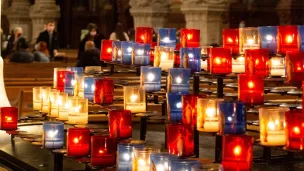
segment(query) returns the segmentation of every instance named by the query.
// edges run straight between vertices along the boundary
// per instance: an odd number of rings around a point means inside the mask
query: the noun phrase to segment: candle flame
[[[254,86],[254,83],[251,81],[248,82],[248,87],[251,88],[255,87]]]
[[[293,131],[295,134],[300,134],[300,130],[299,127],[295,127],[294,126]]]
[[[49,132],[48,130],[48,135],[50,138],[54,138],[58,133],[58,130],[52,131],[54,130],[50,130]]]
[[[221,64],[221,61],[219,57],[216,57],[215,60],[216,65],[217,64]]]
[[[269,35],[266,35],[265,39],[266,37],[266,40],[270,41],[273,40],[273,36]]]
[[[247,44],[251,45],[254,44],[254,39],[249,38],[248,40],[247,38]]]
[[[189,39],[190,41],[193,37],[193,35],[191,34],[187,34],[188,41]]]
[[[241,56],[236,59],[240,62],[242,62],[246,59],[242,56]]]
[[[274,129],[275,131],[275,124],[272,122],[268,122],[268,128],[273,131]]]
[[[272,59],[271,62],[272,65],[275,66],[279,66],[281,63],[279,59]]]
[[[145,36],[143,35],[141,35],[141,39],[144,40],[145,40]]]
[[[155,77],[156,76],[152,73],[149,73],[147,77],[149,79],[147,80],[151,82],[152,81],[154,81]]]
[[[206,115],[209,117],[214,117],[215,115],[215,108],[209,107],[210,108],[206,108]]]
[[[99,153],[102,154],[105,152],[103,150],[99,150]]]
[[[293,41],[293,36],[289,35],[287,35],[285,41],[288,43],[292,43]]]
[[[229,37],[228,36],[227,41],[230,43],[234,42],[233,41],[233,39]]]
[[[6,116],[5,115],[5,120],[8,121],[12,121],[12,117]]]
[[[182,78],[178,76],[175,80],[177,84],[180,84],[182,82]]]
[[[241,147],[240,146],[236,146],[233,150],[233,152],[236,156],[240,156],[241,152]]]
[[[138,96],[134,94],[133,93],[130,97],[131,102],[135,102],[138,98]]]
[[[139,165],[142,166],[146,166],[146,161],[143,159],[139,159],[138,162]]]
[[[73,141],[76,145],[77,144],[79,143],[79,139],[78,138],[74,138]]]
[[[112,48],[107,48],[107,53],[111,53],[112,52]]]

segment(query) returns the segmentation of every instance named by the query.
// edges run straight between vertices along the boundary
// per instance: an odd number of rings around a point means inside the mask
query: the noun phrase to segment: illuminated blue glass
[[[171,165],[171,170],[174,171],[199,171],[200,169],[200,162],[197,160],[180,159],[176,159],[178,160],[172,160]]]
[[[168,72],[168,76],[167,85],[168,83],[167,91],[170,93],[177,93],[188,94],[190,89],[189,85],[190,81],[190,79],[191,69],[185,68],[187,69],[181,68],[170,68]]]
[[[176,29],[174,28],[159,28],[158,31],[159,46],[163,46],[176,48]]]
[[[258,29],[260,37],[260,46],[261,48],[265,48],[269,49],[269,53],[274,54],[278,53],[277,52],[277,35],[278,31],[277,30],[277,26],[266,26],[262,27],[258,27]]]
[[[44,148],[48,148],[52,149],[57,148],[62,148],[64,144],[64,139],[65,135],[64,132],[64,124],[61,122],[44,122],[43,125],[43,129],[44,139],[43,144]]]
[[[201,48],[181,48],[180,53],[180,67],[183,68],[190,68],[192,73],[196,72],[200,72],[201,70]]]
[[[93,101],[94,99],[95,86],[95,82],[96,78],[92,77],[85,77],[84,80],[84,98],[86,98],[90,101]]]
[[[150,61],[150,44],[133,43],[134,56],[134,60],[132,64],[135,65],[149,65]]]
[[[160,91],[161,87],[161,68],[159,67],[155,67],[141,66],[141,80],[143,80],[142,85],[143,83],[143,88],[148,92]]]
[[[132,49],[133,43],[133,42],[122,41],[121,44],[122,57],[121,61],[122,60],[121,62],[124,64],[130,65],[132,62],[132,55],[133,47]]]
[[[160,170],[169,171],[171,166],[171,162],[173,159],[177,159],[178,157],[168,153],[151,153],[150,156],[150,169],[153,170],[152,168],[156,169],[157,171]]]
[[[68,94],[69,95],[73,95],[74,91],[75,79],[75,74],[72,72],[67,72],[65,76],[64,88],[64,92]]]
[[[182,95],[177,93],[167,93],[167,110],[169,121],[173,122],[177,122],[180,123],[182,119]]]
[[[300,38],[300,50],[303,51],[304,51],[304,25],[300,25],[298,26]]]
[[[144,148],[144,144],[132,143],[119,143],[118,146],[118,154],[117,161],[118,165],[117,167],[118,171],[132,171],[133,153],[133,148]]]
[[[115,62],[120,62],[121,60],[121,42],[119,41],[113,41],[112,44],[112,61]]]

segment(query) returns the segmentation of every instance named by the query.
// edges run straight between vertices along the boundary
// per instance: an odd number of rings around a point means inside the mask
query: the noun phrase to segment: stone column
[[[56,24],[57,22],[57,21],[60,16],[60,7],[57,5],[56,4],[55,0],[36,0],[34,5],[30,7],[30,17],[32,20],[32,43],[35,43],[38,36],[40,32],[44,30],[45,24],[49,21],[55,21]]]
[[[158,30],[157,29],[162,27],[166,27],[167,23],[167,17],[169,10],[169,0],[130,0],[130,4],[131,8],[130,12],[133,17],[134,21],[134,27],[141,26],[153,27],[156,32]]]
[[[32,39],[31,38],[31,24],[29,14],[30,6],[30,2],[27,0],[13,0],[11,5],[12,6],[7,9],[4,10],[5,14],[7,17],[9,21],[9,27],[10,31],[14,29],[16,27],[20,27],[22,28],[24,33],[24,37],[28,40]]]
[[[201,45],[209,45],[213,43],[222,44],[222,31],[224,24],[224,20],[226,17],[228,12],[229,0],[183,0],[182,2],[181,11],[184,13],[186,22],[186,28],[193,28],[200,29],[201,35],[201,42],[200,40]]]

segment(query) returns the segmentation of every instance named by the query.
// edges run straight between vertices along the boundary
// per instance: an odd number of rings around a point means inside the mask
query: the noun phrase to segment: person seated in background
[[[10,62],[25,63],[29,63],[34,61],[34,56],[28,49],[29,47],[25,39],[26,38],[19,38],[16,44],[16,49],[12,54],[10,60]]]
[[[23,33],[23,29],[20,27],[15,27],[10,36],[8,40],[8,42],[5,53],[5,56],[10,56],[13,52],[14,51],[16,50],[16,46],[18,39],[22,37]]]
[[[35,47],[36,51],[34,53],[35,61],[38,62],[46,62],[44,63],[50,62],[50,56],[47,46],[48,45],[44,42],[38,42],[38,45],[37,43]]]
[[[85,44],[85,50],[82,54],[77,62],[76,67],[96,66],[100,66],[101,65],[100,58],[100,51],[99,49],[95,47],[95,45],[93,41],[87,41]]]
[[[119,23],[119,21],[116,25],[116,27],[113,33],[111,33],[110,38],[110,40],[119,41],[128,41],[130,40],[128,35],[124,30],[122,23]]]

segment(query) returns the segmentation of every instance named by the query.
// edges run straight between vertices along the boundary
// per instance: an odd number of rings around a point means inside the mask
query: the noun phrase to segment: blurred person
[[[110,40],[119,41],[128,41],[130,40],[128,35],[124,30],[122,23],[119,23],[119,21],[116,25],[116,27],[114,31],[115,32],[112,32],[110,36]]]
[[[35,48],[37,50],[34,53],[34,55],[35,61],[40,62],[50,62],[50,56],[47,46],[48,45],[44,42],[38,42],[38,43]]]
[[[25,38],[20,37],[22,38],[19,38],[16,44],[16,49],[12,54],[10,58],[10,62],[25,63],[29,63],[34,61],[34,55],[30,52],[29,52],[28,48],[29,48],[28,44],[25,39]]]
[[[10,37],[9,38],[7,45],[5,56],[9,56],[13,53],[12,52],[16,50],[16,46],[17,42],[19,39],[20,38],[22,37],[23,33],[23,29],[20,27],[15,27],[12,32]]]
[[[99,49],[95,47],[95,43],[91,40],[90,40],[85,43],[85,50],[82,54],[77,62],[76,67],[96,66],[100,66],[101,65],[100,58],[100,51]]]
[[[134,28],[130,28],[128,31],[128,33],[130,41],[135,41],[135,32]]]

